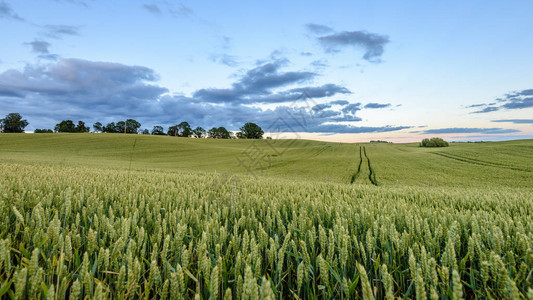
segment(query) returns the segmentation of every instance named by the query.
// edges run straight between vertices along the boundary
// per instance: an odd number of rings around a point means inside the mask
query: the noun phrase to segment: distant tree
[[[151,132],[152,135],[165,135],[164,131],[162,126],[154,126]]]
[[[120,121],[116,123],[115,127],[116,133],[124,133],[125,131],[125,123],[124,121]]]
[[[53,130],[49,129],[36,129],[35,128],[34,133],[53,133]]]
[[[102,132],[109,133],[118,133],[120,132],[120,128],[114,122],[110,122],[112,123],[108,123],[105,127],[104,125]],[[123,129],[123,127],[121,128]],[[123,132],[123,130],[121,131]]]
[[[420,147],[447,147],[449,146],[448,142],[447,142],[441,138],[433,137],[435,138],[427,139],[428,138],[423,139],[421,143],[420,142]]]
[[[248,139],[262,139],[264,132],[261,128],[261,127],[254,123],[249,122],[249,123],[244,124],[244,126],[240,128],[242,135],[243,136]]]
[[[93,128],[95,132],[103,132],[103,127],[102,123],[98,122],[97,122],[93,124]]]
[[[143,129],[145,130],[141,130],[140,133],[144,135],[150,135],[150,131],[147,129]]]
[[[181,122],[181,123],[177,125],[178,131],[179,129],[178,135],[181,137],[190,137],[193,133],[191,127],[188,122]]]
[[[244,134],[242,134],[244,133],[240,131],[236,133],[236,138],[239,139],[244,139],[246,138]]]
[[[82,121],[78,121],[78,125],[76,127],[76,132],[89,132],[90,128],[85,126],[85,123]]]
[[[126,133],[132,134],[136,134],[141,126],[141,124],[137,121],[133,119],[128,119],[125,124],[126,128]]]
[[[207,131],[208,138],[218,138],[218,129],[215,127],[214,127]]]
[[[206,134],[206,130],[201,127],[196,127],[192,132],[194,136],[194,137],[199,138],[203,138]]]
[[[231,137],[229,132],[223,127],[217,127],[219,128],[214,127],[208,131],[208,136],[209,138],[222,139],[228,139]]]
[[[0,119],[0,132],[9,133],[20,133],[24,132],[24,128],[29,124],[26,120],[23,120],[21,115],[18,113],[9,113],[4,119]]]
[[[71,120],[64,120],[59,123],[55,125],[54,130],[56,132],[69,132],[67,133],[77,132],[76,127],[73,121]]]
[[[173,125],[175,126],[170,126],[167,132],[168,135],[171,136],[178,136],[179,131],[178,129],[178,125]]]

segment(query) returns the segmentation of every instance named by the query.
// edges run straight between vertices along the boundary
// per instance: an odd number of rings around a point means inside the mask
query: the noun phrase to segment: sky
[[[0,0],[0,117],[18,111],[29,123],[27,132],[39,128],[52,128],[62,120],[81,120],[90,125],[98,121],[104,124],[132,118],[138,120],[147,130],[158,124],[166,128],[184,121],[208,129],[221,126],[237,131],[245,122],[255,122],[274,138],[300,138],[340,142],[362,142],[372,140],[415,142],[427,137],[439,136],[451,141],[490,141],[533,138],[533,17],[533,2],[529,1],[205,1],[143,0],[139,1],[67,0]]]

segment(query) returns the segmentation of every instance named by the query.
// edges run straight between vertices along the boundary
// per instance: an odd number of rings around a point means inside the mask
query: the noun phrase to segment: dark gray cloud
[[[149,12],[153,14],[159,15],[161,14],[161,10],[158,5],[154,4],[143,4],[141,7]]]
[[[532,108],[533,106],[533,89],[527,89],[525,90],[512,92],[507,94],[503,97],[497,98],[495,102],[490,103],[486,104],[475,104],[466,107],[469,108],[473,108],[484,107],[471,113],[485,113],[497,111],[502,110],[510,110]]]
[[[317,73],[307,72],[278,72],[282,66],[286,65],[288,61],[283,59],[279,59],[272,62],[265,63],[254,68],[246,72],[237,82],[233,83],[231,88],[223,89],[211,88],[198,90],[193,95],[194,97],[204,101],[215,103],[225,102],[246,103],[258,102],[257,99],[262,98],[262,101],[276,99],[268,99],[264,96],[272,96],[271,90],[275,88],[280,88],[288,85],[305,82],[317,76]]]
[[[78,59],[61,59],[60,61],[43,66],[28,66],[22,71],[10,69],[0,74],[0,90],[3,94],[12,93],[28,99],[41,99],[45,101],[51,101],[59,105],[78,103],[82,104],[101,105],[105,106],[111,102],[119,102],[142,101],[146,99],[156,99],[168,90],[164,88],[145,83],[157,80],[157,76],[151,69],[138,66],[128,66],[116,63],[94,62]]]
[[[345,113],[354,115],[357,111],[361,110],[361,103],[355,103],[347,105],[341,110]]]
[[[503,119],[501,120],[492,120],[492,122],[505,123],[522,124],[533,124],[533,119]]]
[[[64,37],[65,36],[78,36],[79,34],[80,28],[79,26],[59,25],[47,25],[43,27],[46,29],[45,35],[46,35],[50,37],[59,39]]]
[[[508,102],[501,106],[502,108],[509,109],[520,109],[529,108],[533,107],[533,97],[527,97],[525,98],[515,98],[508,101]]]
[[[342,32],[335,33],[328,35],[319,37],[318,39],[321,45],[329,52],[338,52],[341,48],[349,46],[364,49],[363,59],[364,59],[370,62],[380,62],[382,54],[384,53],[384,47],[389,41],[388,36],[371,33],[364,31],[344,31]]]
[[[391,104],[389,103],[384,104],[378,103],[369,103],[365,105],[364,108],[371,109],[377,109],[391,107]]]
[[[41,40],[34,40],[34,41],[27,43],[24,44],[31,46],[32,50],[34,53],[43,54],[49,54],[49,49],[48,49],[51,45],[51,44],[45,41]]]
[[[334,31],[332,28],[327,26],[313,23],[309,23],[305,25],[305,28],[310,32],[317,35],[330,33]]]
[[[338,100],[334,101],[329,102],[334,105],[345,105],[349,104],[349,102],[345,100]]]
[[[297,88],[289,90],[289,93],[294,94],[303,94],[308,97],[315,98],[320,98],[329,97],[333,96],[337,94],[351,94],[351,91],[344,87],[338,85],[332,84],[325,84],[325,85],[314,87],[309,87]]]
[[[472,108],[483,107],[487,105],[488,104],[475,104],[467,106],[467,108]]]
[[[471,133],[492,134],[501,134],[516,133],[521,131],[515,129],[493,128],[442,128],[440,129],[431,129],[423,131],[423,133],[428,134],[448,134],[467,133]]]
[[[8,3],[4,1],[0,1],[0,19],[10,19],[20,21],[24,21],[24,19],[17,14],[11,7]]]
[[[485,107],[482,109],[472,112],[473,113],[486,113],[490,112],[497,111],[501,108],[497,107],[494,107],[488,106],[490,107]]]
[[[259,108],[225,103],[221,105],[206,103],[196,103],[193,99],[185,97],[163,97],[160,101],[162,105],[162,109],[167,112],[167,116],[172,116],[164,120],[170,124],[177,121],[171,112],[176,112],[180,120],[186,120],[190,123],[208,128],[215,126],[225,126],[229,129],[236,130],[246,122],[255,122],[267,132],[321,132],[344,133],[383,132],[403,130],[411,127],[405,126],[362,127],[344,123],[338,123],[338,121],[351,121],[351,117],[345,117],[343,111],[334,111],[329,109],[331,103],[314,105],[311,110],[304,100],[294,103],[302,106],[282,105],[272,109],[263,110]],[[354,117],[353,121],[361,120]],[[322,109],[315,109],[320,105]]]
[[[271,109],[265,109],[255,106],[243,105],[232,100],[208,102],[196,97],[170,96],[166,88],[156,84],[158,77],[153,70],[140,66],[129,66],[121,64],[105,62],[95,62],[78,59],[60,59],[59,61],[43,65],[29,65],[21,70],[11,69],[0,74],[0,115],[18,111],[30,121],[29,131],[33,128],[51,128],[58,122],[64,119],[84,120],[89,124],[99,121],[103,123],[129,118],[138,119],[145,129],[155,125],[168,126],[183,121],[206,128],[221,126],[236,130],[246,122],[255,122],[267,130],[273,131],[324,132],[346,133],[381,132],[401,130],[410,127],[400,126],[366,127],[354,126],[353,122],[362,120],[355,114],[361,109],[361,104],[338,100],[317,104],[311,94],[317,99],[341,93],[350,93],[346,88],[331,84],[315,87],[299,87],[276,93],[270,92],[270,88],[284,86],[286,81],[275,78],[270,81],[269,76],[287,77],[279,71],[277,65],[261,65],[247,72],[235,84],[231,92],[249,89],[267,93],[257,97],[273,97],[278,96],[293,100],[291,104],[283,104]]]

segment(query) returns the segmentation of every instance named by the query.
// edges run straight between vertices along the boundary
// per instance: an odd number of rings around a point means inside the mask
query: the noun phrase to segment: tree
[[[420,142],[420,147],[447,147],[449,146],[448,142],[447,142],[441,138],[433,137],[435,138],[427,139],[428,138],[423,139],[421,143]]]
[[[9,133],[20,133],[24,132],[24,128],[29,124],[26,120],[23,120],[21,115],[18,113],[9,113],[4,119],[0,119],[0,132]]]
[[[175,126],[170,126],[167,132],[168,135],[171,136],[178,136],[178,125],[173,125]]]
[[[76,132],[89,132],[89,130],[90,128],[85,126],[85,123],[82,121],[78,121],[78,125],[76,127]]]
[[[216,128],[214,127],[208,131],[208,136],[209,138],[222,139],[228,139],[231,137],[229,132],[223,127],[220,127]]]
[[[243,138],[252,139],[262,139],[264,132],[261,128],[261,127],[254,123],[248,122],[250,123],[243,124],[245,125],[239,129],[241,130]]]
[[[115,127],[116,133],[125,133],[125,123],[124,121],[120,121],[116,123]]]
[[[199,138],[203,138],[206,134],[206,130],[201,127],[196,127],[192,132],[194,136],[194,137]]]
[[[145,130],[141,130],[140,133],[144,135],[149,135],[150,133],[151,132],[147,129],[143,129]]]
[[[126,133],[134,134],[138,133],[138,131],[141,126],[141,124],[137,121],[133,119],[127,119],[125,124],[126,128]]]
[[[164,131],[162,126],[154,126],[151,132],[152,135],[165,135]]]
[[[98,122],[97,122],[93,124],[93,128],[95,132],[103,132],[103,127],[102,123]]]
[[[34,133],[52,133],[54,132],[50,129],[36,129],[35,128]]]
[[[193,133],[191,127],[188,122],[181,122],[181,123],[177,125],[178,131],[179,129],[178,135],[181,137],[190,137],[192,134]]]
[[[68,133],[77,132],[76,127],[73,121],[71,120],[64,120],[59,123],[55,125],[54,130],[56,132],[70,132]]]
[[[244,139],[246,138],[244,134],[242,134],[244,133],[240,131],[236,133],[236,138],[239,139]]]
[[[119,133],[120,131],[118,126],[113,122],[109,123],[107,125],[103,127],[103,132],[110,133]],[[123,130],[123,127],[122,128]]]

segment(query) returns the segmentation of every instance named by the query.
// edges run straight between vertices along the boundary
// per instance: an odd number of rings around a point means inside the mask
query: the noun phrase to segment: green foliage
[[[59,298],[163,298],[166,294],[188,299],[197,296],[203,299],[230,293],[236,298],[255,297],[316,299],[321,298],[351,298],[381,299],[386,297],[419,298],[426,292],[439,298],[501,298],[526,297],[530,284],[528,276],[533,269],[533,225],[531,189],[493,188],[489,186],[482,189],[393,187],[364,185],[354,189],[352,185],[262,178],[261,182],[252,177],[210,173],[133,170],[68,166],[51,166],[2,162],[0,166],[0,233],[0,283],[11,294],[34,299],[54,295]]]
[[[35,128],[34,133],[53,133],[53,130],[49,129],[36,129]]]
[[[20,133],[24,132],[24,128],[29,124],[26,120],[23,120],[21,115],[18,113],[9,113],[4,119],[0,119],[0,133]]]
[[[164,130],[162,126],[154,126],[151,132],[152,135],[165,135]]]
[[[103,127],[102,123],[98,122],[97,122],[93,124],[93,128],[95,132],[103,132]]]
[[[193,133],[191,127],[188,122],[181,122],[181,123],[177,125],[178,131],[179,129],[179,134],[177,134],[181,137],[188,137],[192,136]]]
[[[181,122],[180,124],[172,126],[169,127],[167,134],[170,136],[189,137],[193,136],[193,131],[191,128],[190,124],[187,122]]]
[[[66,134],[40,135],[13,134],[0,136],[0,251],[0,296],[4,298],[144,299],[173,297],[205,299],[231,295],[235,298],[368,299],[415,298],[524,298],[532,296],[530,275],[533,271],[533,191],[532,140],[479,144],[452,144],[449,148],[426,150],[415,144],[334,144],[310,141],[183,139],[150,136]],[[252,176],[235,167],[235,158],[252,147],[275,161],[263,175]],[[359,174],[351,186],[348,179],[358,167]],[[374,186],[371,180],[379,180],[379,186]]]
[[[90,128],[84,125],[86,124],[82,121],[78,121],[78,125],[76,127],[76,132],[82,133],[85,132],[89,132]]]
[[[427,138],[423,139],[421,143],[420,142],[420,147],[448,147],[449,145],[450,144],[441,138],[436,137],[429,139]]]
[[[254,123],[249,122],[249,123],[244,124],[244,126],[240,128],[242,136],[237,136],[238,138],[257,139],[262,139],[264,132],[261,128],[261,127]]]
[[[54,130],[55,132],[70,133],[77,132],[76,127],[73,121],[71,120],[64,120],[59,123],[55,125]]]
[[[231,137],[230,133],[226,128],[222,127],[217,127],[219,128],[214,127],[207,132],[209,138],[220,139],[230,139]]]
[[[111,133],[120,133],[137,134],[139,129],[142,125],[137,121],[133,119],[129,119],[125,121],[120,121],[115,124],[114,122],[109,123],[105,126],[102,128],[102,132]]]
[[[193,134],[195,138],[202,138],[206,136],[206,130],[204,128],[200,127],[196,127],[193,131]]]

